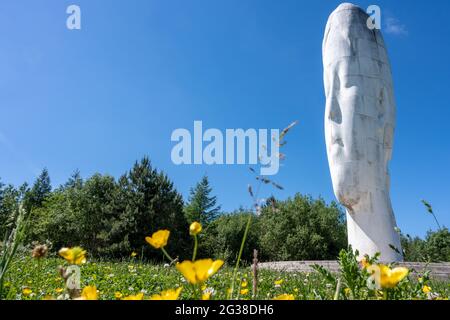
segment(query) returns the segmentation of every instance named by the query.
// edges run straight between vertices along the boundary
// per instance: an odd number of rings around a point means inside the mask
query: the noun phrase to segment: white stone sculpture
[[[388,166],[392,153],[395,122],[395,105],[391,72],[385,45],[380,30],[368,28],[368,14],[353,4],[343,3],[329,17],[326,28],[323,43],[324,82],[326,99],[325,124],[325,134],[328,158],[335,196],[346,209],[348,237],[348,243],[362,255],[368,254],[372,256],[377,252],[381,253],[380,260],[386,262],[402,261],[400,238],[398,233],[389,195],[390,184]]]

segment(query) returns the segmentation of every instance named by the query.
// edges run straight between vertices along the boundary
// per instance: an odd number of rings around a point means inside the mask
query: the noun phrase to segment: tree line
[[[79,171],[75,171],[65,184],[52,189],[49,172],[45,169],[31,186],[26,183],[18,187],[0,183],[0,234],[4,234],[14,221],[12,216],[18,205],[22,205],[28,216],[27,243],[50,243],[54,251],[64,246],[83,246],[92,256],[107,259],[117,259],[128,257],[133,252],[145,260],[163,260],[160,252],[150,248],[143,239],[158,229],[169,229],[171,233],[167,249],[181,259],[188,258],[193,246],[187,230],[191,222],[200,221],[205,229],[200,235],[199,257],[223,258],[231,262],[235,260],[240,246],[248,216],[252,214],[252,223],[243,254],[243,259],[250,262],[253,249],[259,249],[261,260],[321,260],[336,259],[339,251],[347,246],[346,236],[345,215],[341,207],[334,202],[327,204],[324,200],[298,194],[283,201],[278,201],[272,197],[263,205],[259,214],[242,208],[230,213],[222,211],[210,185],[208,177],[204,176],[190,191],[189,198],[185,201],[166,174],[154,168],[147,156],[135,163],[132,168],[117,179],[109,175],[95,174],[84,181]],[[450,238],[448,229],[444,228],[436,232],[429,232],[425,240],[402,236],[402,241],[407,261],[449,261]]]

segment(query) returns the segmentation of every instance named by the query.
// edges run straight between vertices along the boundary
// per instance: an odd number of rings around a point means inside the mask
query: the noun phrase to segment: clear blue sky
[[[321,45],[326,19],[340,1],[198,0],[105,1],[79,0],[66,1],[58,0],[36,1],[3,0],[0,5],[0,176],[3,182],[17,184],[33,180],[44,166],[49,169],[54,186],[63,183],[77,167],[85,178],[97,172],[119,176],[131,167],[136,159],[148,154],[154,165],[168,174],[185,197],[190,189],[206,172],[225,211],[249,205],[246,187],[253,179],[246,166],[175,166],[170,160],[171,132],[177,128],[192,128],[194,120],[202,120],[206,128],[281,128],[298,118],[300,124],[288,135],[287,159],[275,179],[286,188],[273,194],[282,199],[299,192],[334,200],[326,155],[323,130],[324,98],[322,78]],[[393,204],[399,226],[404,232],[423,236],[428,229],[435,228],[433,218],[426,213],[419,199],[424,198],[431,202],[441,223],[449,226],[450,172],[450,60],[450,25],[448,21],[450,1],[378,1],[382,10],[383,32],[388,46],[393,72],[398,112],[393,159],[391,165]],[[69,31],[66,27],[66,7],[74,2],[82,9],[82,31]],[[360,0],[357,4],[365,8],[374,2]],[[269,195],[272,189],[265,189],[262,194]]]

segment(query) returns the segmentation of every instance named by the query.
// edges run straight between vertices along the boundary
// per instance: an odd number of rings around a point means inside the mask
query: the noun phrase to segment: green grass
[[[192,286],[188,284],[174,267],[142,263],[136,260],[130,259],[129,261],[115,262],[99,262],[89,261],[81,267],[81,286],[95,285],[99,291],[99,299],[115,299],[115,292],[120,292],[124,296],[144,292],[146,298],[163,290],[183,287],[181,299],[187,299],[192,297]],[[46,258],[39,261],[30,257],[23,257],[14,260],[6,277],[5,286],[7,299],[42,299],[46,296],[52,296],[56,298],[64,293],[58,292],[58,289],[64,289],[64,282],[58,272],[58,265],[66,266],[65,261],[59,258]],[[264,270],[259,270],[257,299],[270,299],[278,295],[287,293],[294,295],[296,299],[333,299],[336,288],[325,276],[315,272],[311,273],[287,273]],[[226,299],[233,272],[232,266],[225,266],[205,283],[206,288],[212,288],[214,292],[211,299]],[[417,281],[408,280],[401,287],[402,293],[400,298],[409,299],[424,299],[428,297],[418,289]],[[432,288],[433,293],[442,298],[449,298],[450,282],[442,282],[432,281],[427,284]],[[247,280],[249,293],[238,297],[240,299],[251,299],[252,279],[250,268],[240,268],[237,277],[239,285],[241,281]],[[32,289],[32,294],[26,296],[22,293],[24,288]],[[344,293],[345,286],[344,284],[340,299],[352,298]],[[275,285],[274,281],[282,279],[281,285]]]

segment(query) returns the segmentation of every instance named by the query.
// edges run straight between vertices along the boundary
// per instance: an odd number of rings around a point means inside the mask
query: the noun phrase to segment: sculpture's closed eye
[[[341,124],[342,122],[342,115],[341,108],[339,102],[336,98],[334,98],[331,103],[329,113],[329,119],[337,124]]]
[[[340,80],[337,74],[338,73],[335,73],[332,78],[331,89],[331,97],[332,95],[331,103],[330,105],[328,118],[337,124],[341,124],[342,122],[342,116],[341,107],[339,102],[337,98],[337,94],[338,94],[341,88],[341,85]]]

